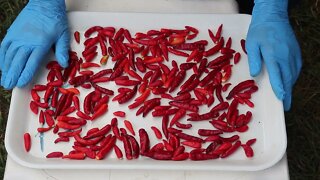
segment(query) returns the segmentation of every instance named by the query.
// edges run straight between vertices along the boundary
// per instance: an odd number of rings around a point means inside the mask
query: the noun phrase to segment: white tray
[[[88,159],[82,161],[55,159],[45,159],[46,154],[53,151],[62,151],[66,153],[71,150],[71,143],[61,143],[56,145],[52,142],[58,136],[51,133],[45,133],[44,138],[44,151],[40,151],[40,139],[36,132],[36,128],[38,128],[38,117],[33,114],[29,109],[29,103],[31,99],[30,92],[31,87],[36,83],[45,83],[47,72],[43,65],[34,80],[29,86],[23,89],[14,89],[12,96],[11,105],[8,120],[5,143],[8,154],[16,161],[22,165],[33,168],[50,169],[157,169],[180,170],[218,170],[241,171],[252,171],[261,170],[270,167],[279,161],[285,152],[287,143],[286,138],[285,123],[282,102],[276,99],[270,85],[268,75],[264,69],[260,76],[255,79],[259,87],[259,91],[253,95],[252,101],[255,103],[255,108],[251,110],[253,114],[253,119],[249,125],[249,131],[240,135],[242,142],[246,142],[248,139],[257,138],[257,142],[253,145],[255,156],[250,159],[246,158],[242,149],[239,150],[229,158],[198,162],[190,161],[177,162],[169,161],[157,161],[147,158],[142,157],[137,160],[118,160],[113,153],[104,160],[99,161]],[[233,42],[232,47],[243,54],[240,63],[233,68],[233,75],[229,82],[234,84],[250,78],[246,55],[242,51],[239,43],[240,39],[245,38],[250,20],[250,16],[244,15],[189,14],[155,14],[137,13],[133,14],[119,13],[98,13],[74,12],[68,14],[69,18],[71,33],[77,30],[82,33],[89,27],[96,25],[106,26],[125,27],[134,32],[144,32],[150,29],[158,29],[163,27],[174,28],[182,28],[186,25],[190,25],[196,27],[200,30],[199,39],[208,39],[207,28],[216,29],[222,22],[224,26],[223,33],[224,37],[233,37]],[[120,108],[128,113],[126,119],[130,119],[133,123],[134,127],[137,132],[140,127],[144,127],[148,132],[152,142],[155,144],[156,139],[150,129],[150,125],[156,125],[161,128],[161,119],[152,119],[150,114],[144,119],[135,116],[136,109],[130,112],[127,107],[109,103],[109,110],[107,114],[92,123],[92,127],[100,127],[110,121],[112,114],[115,110]],[[26,153],[23,147],[23,134],[30,131],[32,138],[32,147],[29,153]],[[197,128],[207,126],[207,123],[199,123],[188,133],[196,133]],[[73,42],[71,44],[72,49],[80,52],[80,46]],[[123,126],[122,120],[124,119],[119,118],[119,125]],[[54,59],[54,55],[50,55],[48,59]],[[200,113],[206,110],[201,108]],[[234,134],[226,134],[226,136],[230,136]],[[115,86],[107,85],[111,88]],[[84,128],[83,133],[87,133]],[[123,145],[118,142],[121,147]]]

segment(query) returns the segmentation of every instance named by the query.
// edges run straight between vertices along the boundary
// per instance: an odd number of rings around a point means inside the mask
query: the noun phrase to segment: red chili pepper
[[[213,47],[204,52],[203,53],[204,56],[207,57],[211,56],[215,54],[220,51],[221,47],[222,48],[224,44],[224,40],[222,37],[217,44]]]
[[[132,148],[129,141],[127,136],[124,135],[122,139],[124,147],[125,153],[127,159],[130,160],[133,158],[132,153]]]
[[[135,133],[132,125],[130,121],[126,120],[124,120],[124,123],[125,127],[129,130],[132,135],[135,135]]]
[[[233,136],[224,138],[222,137],[219,138],[224,142],[233,142],[239,140],[240,137],[237,135],[233,135]]]
[[[106,156],[111,150],[114,146],[116,141],[116,137],[114,136],[112,137],[111,137],[110,141],[97,153],[96,158],[98,160],[104,159]]]
[[[37,131],[40,133],[46,132],[52,129],[52,126],[44,128],[37,128]]]
[[[247,40],[242,39],[241,40],[240,42],[243,52],[245,52],[246,55],[247,53],[245,45],[246,41]]]
[[[247,157],[250,158],[254,156],[254,154],[253,149],[249,146],[245,144],[243,145],[241,145],[244,150]]]
[[[61,158],[65,159],[65,158],[77,160],[81,160],[85,159],[86,156],[85,153],[81,152],[77,152],[77,153],[66,155],[65,155]]]
[[[175,134],[180,138],[183,139],[190,141],[200,142],[200,143],[204,142],[204,140],[198,137],[197,137],[183,133],[182,132],[180,133]]]
[[[233,96],[242,91],[249,88],[253,87],[255,84],[254,80],[246,80],[241,82],[237,85],[231,90],[226,98],[228,100],[230,100]]]
[[[187,110],[194,112],[198,112],[199,109],[198,106],[187,104],[181,102],[171,101],[168,103],[173,106]]]
[[[54,142],[55,144],[61,142],[69,142],[69,137],[61,137],[57,138]]]
[[[226,43],[225,48],[230,49],[232,44],[232,39],[233,38],[229,37]]]
[[[47,86],[45,85],[35,85],[32,90],[38,91],[42,91],[47,90]],[[56,63],[58,62],[55,61],[51,61]]]
[[[199,135],[204,136],[209,136],[221,134],[224,133],[220,130],[215,130],[203,129],[199,129],[198,132]]]
[[[220,140],[220,136],[218,135],[214,135],[207,137],[205,140],[205,142],[208,142],[215,141],[213,142],[218,141]]]
[[[121,117],[125,117],[126,113],[122,111],[117,111],[113,113],[115,116]]]
[[[45,91],[44,100],[46,102],[48,102],[49,98],[52,94],[54,90],[54,87],[52,86],[48,86],[47,90]]]
[[[76,113],[78,117],[88,120],[89,120],[93,119],[88,115],[80,111],[79,111]]]
[[[140,153],[141,155],[145,155],[148,151],[149,153],[150,146],[150,142],[147,132],[143,129],[139,129],[140,145]]]
[[[153,126],[151,126],[151,128],[158,139],[162,139],[162,135],[160,131],[157,127]]]
[[[246,145],[249,146],[253,145],[256,141],[256,138],[252,139],[251,139],[246,142]]]
[[[132,39],[133,41],[139,44],[150,46],[153,46],[157,44],[158,42],[156,40],[152,39],[145,40],[139,39],[135,38],[137,39]]]
[[[114,147],[114,151],[118,159],[123,159],[123,154],[120,148],[116,145],[114,145],[113,149]]]
[[[150,155],[151,158],[157,160],[171,160],[172,158],[172,152],[166,151],[157,151],[159,152],[155,152],[151,154]]]
[[[140,150],[139,145],[135,138],[133,136],[129,135],[124,135],[127,136],[132,148],[132,157],[135,159],[139,158],[139,152]]]
[[[29,152],[31,148],[31,137],[29,133],[25,133],[24,136],[24,144],[26,152]]]
[[[97,52],[97,48],[99,48],[97,46],[94,46],[87,48],[82,52],[82,56],[84,57],[90,55],[88,54],[93,54]]]
[[[55,123],[52,117],[53,116],[51,116],[46,112],[44,112],[45,119],[48,126],[50,127],[54,126]]]
[[[48,154],[47,154],[46,158],[59,158],[63,157],[63,153],[58,151],[56,152],[52,152]]]
[[[234,64],[238,64],[240,60],[241,56],[241,55],[238,51],[234,56]]]
[[[92,115],[92,120],[94,120],[99,117],[106,113],[108,109],[108,105],[106,104],[102,104],[104,105],[101,105],[99,109]]]
[[[111,125],[108,124],[106,125],[98,131],[94,132],[92,134],[88,134],[85,138],[84,136],[84,139],[89,139],[103,136],[110,132],[111,128]]]
[[[86,139],[81,138],[79,134],[75,134],[74,137],[76,142],[80,143],[84,145],[94,145],[101,141],[103,137],[98,137],[94,139],[90,139],[89,141],[89,139],[85,140]]]
[[[186,146],[188,146],[194,148],[201,148],[202,144],[200,142],[190,141],[184,141],[180,143]]]
[[[185,116],[186,112],[186,110],[182,108],[178,110],[178,111],[174,116],[170,122],[170,127],[171,127],[177,122],[184,116]]]
[[[81,133],[82,129],[74,131],[59,132],[58,135],[60,137],[72,137],[76,135],[77,134]]]
[[[99,31],[103,29],[101,26],[94,26],[86,30],[84,35],[86,38],[90,37],[92,33]]]
[[[63,81],[61,80],[57,80],[55,81],[50,82],[46,85],[56,87],[61,87],[63,85]]]
[[[45,121],[44,113],[41,109],[39,117],[39,121],[40,125],[43,125]]]
[[[217,159],[219,156],[215,154],[206,154],[198,153],[194,153],[189,155],[190,160],[196,161],[205,160]]]
[[[183,44],[185,41],[185,36],[175,36],[177,37],[170,36],[169,39],[169,44],[172,45],[176,45]]]

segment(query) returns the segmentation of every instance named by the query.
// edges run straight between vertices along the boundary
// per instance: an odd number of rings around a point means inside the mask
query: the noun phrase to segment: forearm
[[[288,6],[288,0],[255,0],[254,3],[255,3],[252,14],[253,15],[252,22],[254,22],[258,21],[261,23],[268,21],[287,21],[288,19],[288,14],[287,10]]]
[[[33,5],[35,5],[31,7],[36,8],[42,9],[44,8],[49,10],[62,11],[66,11],[66,7],[65,0],[29,0],[29,3]]]

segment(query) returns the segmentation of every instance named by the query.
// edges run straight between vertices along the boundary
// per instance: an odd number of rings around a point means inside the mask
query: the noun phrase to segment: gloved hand
[[[25,86],[32,78],[45,56],[49,51],[53,44],[55,44],[55,53],[57,60],[62,67],[67,67],[69,58],[68,54],[70,37],[69,34],[65,3],[65,0],[30,0],[29,2],[16,19],[8,30],[7,34],[1,43],[0,52],[0,69],[2,74],[1,79],[1,85],[7,89],[11,89],[16,86],[21,87]]]
[[[255,0],[255,4],[252,15],[252,20],[249,29],[246,42],[246,48],[248,55],[250,72],[251,76],[256,76],[260,73],[263,60],[265,64],[269,75],[272,88],[278,99],[283,100],[284,108],[286,111],[290,109],[291,101],[292,88],[298,77],[302,65],[300,49],[294,33],[291,27],[288,19],[287,8],[288,0]]]

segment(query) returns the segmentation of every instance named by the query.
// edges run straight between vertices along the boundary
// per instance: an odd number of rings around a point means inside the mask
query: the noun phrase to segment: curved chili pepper
[[[192,126],[192,124],[183,124],[179,122],[176,122],[175,124],[178,128],[183,129],[190,129]]]
[[[206,57],[211,56],[215,54],[223,47],[224,43],[224,39],[222,37],[217,44],[213,47],[203,53],[204,56]]]
[[[94,139],[90,140],[89,139],[85,140],[86,139],[81,138],[79,134],[75,134],[74,137],[76,142],[80,143],[84,145],[94,145],[101,141],[104,137],[98,137]]]
[[[226,99],[230,100],[233,96],[242,91],[249,88],[253,87],[255,84],[254,80],[246,80],[241,82],[237,85],[231,90],[226,98]]]
[[[215,91],[216,89],[215,93],[216,92],[217,99],[221,102],[220,103],[224,102],[224,100],[221,93],[222,91],[222,87],[220,83],[218,86],[217,84]]]
[[[94,26],[90,28],[85,31],[84,36],[87,38],[93,33],[103,29],[101,26]]]
[[[182,108],[178,110],[178,111],[174,116],[170,122],[170,128],[172,126],[178,121],[186,114],[186,110]]]
[[[69,140],[70,142],[69,137],[61,137],[57,138],[54,142],[55,144],[61,142],[69,142]]]
[[[108,124],[106,125],[98,131],[92,133],[87,135],[84,139],[89,139],[102,136],[106,135],[109,131],[110,133],[111,127],[112,126]]]

